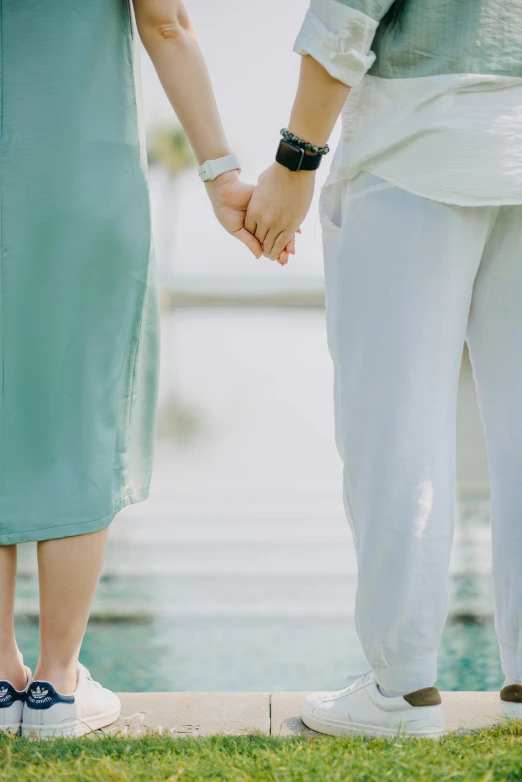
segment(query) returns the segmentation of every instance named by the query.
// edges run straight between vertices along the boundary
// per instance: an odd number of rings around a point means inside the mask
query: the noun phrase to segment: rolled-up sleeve
[[[395,0],[354,0],[350,3],[345,0],[312,0],[294,46],[294,51],[301,55],[310,55],[324,67],[332,77],[350,86],[358,85],[375,60],[375,56],[370,48],[380,20],[391,6]]]

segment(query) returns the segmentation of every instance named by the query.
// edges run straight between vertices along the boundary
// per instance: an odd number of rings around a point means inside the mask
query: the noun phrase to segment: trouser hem
[[[372,666],[373,671],[380,686],[388,690],[407,693],[415,691],[422,688],[434,686],[437,677],[436,670],[432,670],[432,666],[428,665],[416,668],[411,666],[403,668],[392,668],[381,666]]]

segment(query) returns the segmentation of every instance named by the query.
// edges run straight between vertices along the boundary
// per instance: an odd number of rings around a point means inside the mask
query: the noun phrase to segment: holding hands
[[[300,231],[300,226],[309,210],[314,190],[315,176],[314,171],[290,171],[275,161],[260,177],[249,204],[244,227],[256,240],[262,248],[263,255],[271,260],[281,260],[286,248],[295,244],[295,233]]]
[[[264,252],[263,244],[256,232],[248,229],[246,225],[247,211],[251,203],[254,186],[241,181],[237,171],[231,171],[221,175],[216,179],[206,183],[207,191],[211,201],[214,212],[218,220],[228,233],[234,236],[246,245],[256,258],[260,258]],[[295,241],[293,233],[284,244],[273,259],[284,265],[288,262],[289,255],[295,253]]]
[[[326,143],[349,93],[350,87],[334,78],[315,60],[308,55],[302,57],[300,79],[290,121],[291,132],[284,129],[276,160],[261,176],[248,205],[244,227],[254,238],[266,257],[283,264],[289,259],[285,252],[293,253],[295,235],[307,214],[311,204],[315,183],[315,172],[328,148]]]
[[[236,212],[232,218],[230,210],[224,211],[216,205],[214,207],[217,217],[227,229],[247,245],[256,257],[263,255],[271,260],[277,260],[282,266],[287,263],[289,254],[295,254],[295,234],[300,231],[300,226],[307,214],[313,197],[315,182],[315,173],[320,164],[322,156],[329,152],[328,144],[323,147],[313,145],[284,129],[280,132],[283,137],[278,148],[275,163],[261,175],[256,188],[236,182],[236,187],[240,187],[242,195],[250,195],[245,213],[244,202],[240,198],[241,214]]]
[[[304,148],[284,140],[275,163],[262,174],[256,188],[240,181],[237,170],[229,171],[206,183],[208,192],[217,218],[226,230],[244,243],[258,259],[262,255],[283,265],[288,262],[289,255],[295,253],[295,235],[308,212],[314,192],[315,174],[320,158],[317,153],[305,154]],[[288,160],[289,155],[296,156],[297,162]]]
[[[201,169],[213,162],[226,161],[217,170],[207,169],[202,176],[218,220],[228,232],[242,241],[257,258],[263,255],[284,265],[295,251],[295,236],[310,207],[320,149],[300,140],[304,139],[315,144],[324,144],[331,132],[350,88],[335,79],[316,61],[307,54],[302,57],[300,80],[290,122],[293,133],[298,133],[301,139],[284,130],[276,162],[263,173],[256,188],[239,180],[238,171],[225,135],[206,65],[193,28],[182,0],[133,0],[136,21],[141,39],[152,61],[165,91],[187,135]]]
[[[276,162],[263,173],[260,178],[249,205],[245,223],[245,227],[257,240],[263,248],[263,255],[272,260],[277,260],[289,243],[295,241],[295,233],[300,231],[300,226],[307,214],[311,204],[315,183],[315,173],[320,164],[322,156],[329,152],[328,144],[323,147],[315,146],[284,128],[281,132],[282,138],[276,156]]]

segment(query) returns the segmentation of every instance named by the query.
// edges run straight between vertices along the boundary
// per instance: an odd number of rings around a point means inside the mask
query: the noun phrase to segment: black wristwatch
[[[279,145],[276,156],[276,161],[291,171],[296,172],[303,170],[310,171],[318,169],[321,162],[322,155],[318,154],[307,154],[303,148],[282,138]]]

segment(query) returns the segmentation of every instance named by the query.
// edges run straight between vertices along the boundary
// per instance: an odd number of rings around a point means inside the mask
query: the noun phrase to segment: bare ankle
[[[39,661],[34,676],[35,680],[43,680],[51,683],[59,694],[72,694],[76,690],[77,682],[77,662],[66,665],[49,664],[44,661]]]
[[[13,654],[5,654],[0,652],[0,680],[9,681],[15,689],[22,690],[26,687],[27,681],[27,674],[21,656],[17,651]]]

